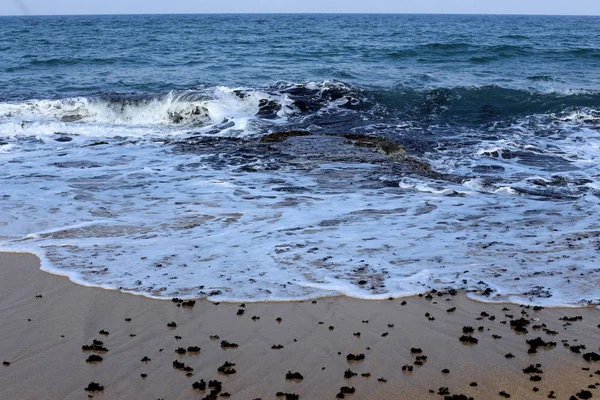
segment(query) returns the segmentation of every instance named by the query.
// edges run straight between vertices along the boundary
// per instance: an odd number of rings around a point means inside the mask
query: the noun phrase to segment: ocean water
[[[41,256],[44,270],[68,276],[75,282],[156,297],[200,297],[235,301],[289,300],[341,294],[370,299],[406,296],[431,290],[465,289],[476,299],[551,305],[600,305],[600,17],[389,15],[168,15],[142,16],[0,17],[0,250],[31,251]],[[351,134],[384,138],[402,144],[407,153],[393,158],[359,146]],[[261,144],[264,135],[293,130],[312,132],[313,136],[291,138],[282,143]]]

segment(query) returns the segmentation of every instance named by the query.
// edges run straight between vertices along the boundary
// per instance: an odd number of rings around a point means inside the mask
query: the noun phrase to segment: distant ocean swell
[[[479,45],[473,42],[441,42],[439,43],[430,43],[414,46],[409,46],[387,51],[362,49],[364,57],[380,59],[385,62],[391,60],[415,61],[423,63],[431,63],[451,64],[458,61],[474,64],[500,62],[513,59],[526,60],[560,60],[579,59],[589,61],[600,59],[600,49],[592,47],[574,47],[570,48],[541,50],[532,46],[520,44],[507,44]],[[40,57],[36,54],[24,54],[20,59],[5,65],[4,72],[51,70],[75,66],[86,68],[108,66],[123,67],[149,64],[149,60],[144,59],[113,56],[107,57],[60,57],[46,58]],[[203,65],[207,62],[200,60],[182,60],[184,66]],[[517,38],[507,37],[507,39],[525,41],[527,37]],[[9,51],[11,48],[0,48],[0,52]]]

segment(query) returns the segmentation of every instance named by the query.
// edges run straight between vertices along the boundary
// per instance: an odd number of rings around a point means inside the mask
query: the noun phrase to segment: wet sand
[[[594,361],[600,352],[600,310],[593,308],[534,309],[511,304],[484,304],[467,299],[464,294],[435,293],[430,296],[381,301],[366,301],[339,297],[300,302],[228,304],[199,300],[191,307],[170,301],[151,300],[143,297],[75,285],[67,279],[40,271],[38,258],[25,254],[0,254],[0,363],[0,399],[81,399],[91,397],[99,399],[217,399],[229,394],[231,399],[287,399],[277,393],[297,394],[300,399],[335,399],[346,386],[346,399],[459,399],[461,394],[478,399],[546,399],[553,392],[554,398],[600,398],[600,361]],[[221,390],[210,398],[211,387],[201,390],[192,387],[203,380],[207,385],[212,379],[221,383]],[[510,322],[521,318],[527,333],[516,332]],[[103,391],[85,391],[91,381],[103,386]],[[82,351],[82,345],[92,346],[95,340],[99,341],[94,351]],[[85,362],[93,354],[103,357],[101,362]],[[285,379],[288,372],[300,374],[303,379]],[[348,361],[348,356],[362,356],[364,360]],[[465,326],[473,327],[474,333],[462,333]],[[239,347],[223,347],[223,340]],[[538,372],[524,373],[529,366]],[[536,353],[528,352],[538,344]]]

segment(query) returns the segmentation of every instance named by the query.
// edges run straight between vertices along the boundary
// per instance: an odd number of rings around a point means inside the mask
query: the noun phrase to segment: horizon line
[[[532,13],[487,13],[465,12],[449,12],[445,13],[427,12],[176,12],[170,13],[154,12],[148,13],[104,13],[100,14],[94,13],[86,13],[50,14],[4,14],[0,13],[0,17],[48,17],[52,16],[57,17],[86,16],[145,16],[168,15],[176,16],[177,15],[434,15],[477,16],[536,16],[559,17],[600,17],[600,14],[554,14]]]

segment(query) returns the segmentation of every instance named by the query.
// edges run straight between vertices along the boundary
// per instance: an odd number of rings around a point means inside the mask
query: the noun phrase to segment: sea
[[[600,17],[538,16],[332,14],[29,16],[0,18],[0,251],[35,252],[47,272],[67,276],[76,283],[160,298],[207,298],[214,301],[286,301],[341,295],[365,299],[397,298],[432,291],[462,290],[478,301],[561,306],[600,306]],[[399,150],[387,155],[377,143],[398,143]],[[273,133],[292,132],[286,140],[273,140]]]

